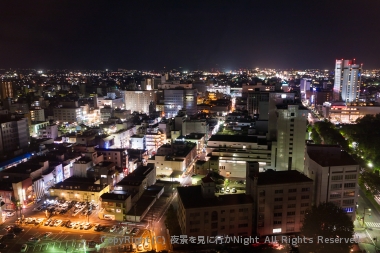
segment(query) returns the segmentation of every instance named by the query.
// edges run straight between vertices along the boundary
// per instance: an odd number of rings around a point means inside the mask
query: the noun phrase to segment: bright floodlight
[[[373,165],[370,161],[368,164],[368,167],[372,168],[373,166]]]

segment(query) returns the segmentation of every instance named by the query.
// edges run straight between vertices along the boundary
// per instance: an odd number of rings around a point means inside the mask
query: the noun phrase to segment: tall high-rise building
[[[305,150],[306,130],[308,109],[299,104],[284,104],[280,105],[277,105],[276,113],[277,117],[276,124],[276,134],[277,136],[276,141],[272,142],[272,159],[271,166],[277,170],[297,170],[303,173],[304,167],[304,156]]]
[[[0,95],[2,99],[11,98],[13,98],[13,90],[12,83],[13,82],[4,80],[0,82]]]
[[[355,59],[351,60],[345,60],[336,60],[335,69],[334,92],[334,100],[336,101],[353,102],[358,100],[360,93],[361,75],[362,65],[356,64]]]
[[[21,153],[26,151],[28,147],[29,137],[29,133],[28,120],[25,118],[18,119],[11,116],[2,116],[0,120],[0,154],[10,153],[14,152],[17,153]]]

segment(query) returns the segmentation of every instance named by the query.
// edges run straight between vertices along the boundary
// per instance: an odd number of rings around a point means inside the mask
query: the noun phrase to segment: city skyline
[[[373,52],[379,40],[379,36],[373,33],[380,22],[380,18],[376,13],[380,6],[379,2],[363,1],[359,4],[353,1],[320,1],[316,2],[294,1],[290,2],[274,0],[272,1],[205,1],[157,2],[139,1],[129,2],[117,1],[112,4],[105,1],[83,1],[79,2],[67,1],[63,3],[38,1],[32,3],[13,1],[4,4],[0,11],[2,21],[0,49],[1,61],[0,68],[23,68],[118,69],[149,69],[160,70],[177,68],[185,70],[204,69],[230,70],[244,68],[305,68],[334,69],[333,59],[359,59],[365,69],[378,68],[380,65]]]

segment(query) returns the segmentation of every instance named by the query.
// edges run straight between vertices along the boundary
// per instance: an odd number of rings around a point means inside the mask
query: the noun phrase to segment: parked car
[[[24,229],[20,227],[13,227],[13,229],[7,232],[12,233],[20,233],[24,231]]]
[[[49,224],[49,226],[53,227],[55,224],[56,220],[52,220]]]
[[[1,238],[9,239],[13,239],[17,236],[13,233],[9,233],[5,235]]]
[[[127,228],[126,232],[124,233],[128,235],[129,234],[133,231],[132,230],[131,228]]]
[[[13,227],[14,226],[9,225],[4,228],[6,231],[10,231]]]
[[[86,230],[87,230],[91,228],[91,224],[90,223],[86,223],[83,228]]]
[[[43,218],[39,218],[35,220],[35,224],[39,224],[45,219]]]
[[[43,234],[42,233],[42,237],[46,238],[52,235],[52,232],[47,232]]]
[[[116,225],[113,225],[110,230],[111,233],[116,231],[117,227]]]
[[[7,215],[7,217],[11,217],[15,215],[15,212],[8,212]]]
[[[59,226],[62,224],[62,220],[56,220],[54,226],[58,227]]]
[[[48,226],[52,220],[53,219],[48,219],[44,224],[44,226]]]
[[[36,237],[32,237],[27,241],[31,242],[36,243],[40,241],[40,239]]]
[[[140,230],[137,228],[133,228],[131,234],[134,235],[138,234]]]
[[[28,248],[27,244],[23,244],[21,247],[21,252],[26,252]]]

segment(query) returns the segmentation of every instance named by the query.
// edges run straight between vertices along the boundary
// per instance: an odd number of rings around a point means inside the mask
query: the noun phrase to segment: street
[[[355,220],[354,224],[355,226],[355,237],[359,240],[359,244],[360,248],[365,250],[371,253],[376,253],[376,245],[379,250],[380,243],[376,242],[378,237],[380,241],[380,215],[377,209],[373,205],[370,200],[368,200],[363,191],[359,188],[359,194],[357,210],[358,211],[357,216],[360,219]],[[362,219],[364,215],[364,220],[365,226],[363,226],[363,221]]]

